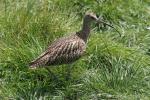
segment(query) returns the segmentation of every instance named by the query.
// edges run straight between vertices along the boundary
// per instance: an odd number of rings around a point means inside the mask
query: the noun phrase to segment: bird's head
[[[87,23],[94,21],[98,23],[99,24],[103,23],[104,24],[115,29],[116,31],[117,32],[118,32],[121,37],[121,34],[116,28],[102,20],[95,15],[97,14],[91,13],[86,13],[85,16],[84,20],[86,24]]]
[[[96,15],[97,14],[91,13],[86,13],[85,18],[86,20],[91,22],[92,21],[98,21],[98,19]]]

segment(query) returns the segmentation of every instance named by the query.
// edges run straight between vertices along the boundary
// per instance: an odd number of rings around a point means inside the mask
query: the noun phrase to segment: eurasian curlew
[[[30,63],[30,68],[33,69],[40,67],[44,67],[48,69],[47,66],[53,65],[68,64],[69,64],[77,60],[85,53],[87,40],[89,36],[90,30],[91,21],[92,22],[98,22],[103,23],[109,25],[109,26],[114,28],[114,27],[98,19],[95,14],[91,13],[89,13],[84,16],[82,29],[80,31],[76,32],[70,36],[61,38],[55,41],[50,45],[46,51],[42,53],[39,57]]]

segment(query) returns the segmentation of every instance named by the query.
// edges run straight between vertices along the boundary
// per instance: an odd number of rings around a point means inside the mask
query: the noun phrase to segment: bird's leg
[[[57,80],[58,82],[58,77],[47,67],[44,68],[49,72],[49,74],[52,78]]]
[[[66,70],[67,73],[65,79],[66,77],[66,81],[67,81],[71,78],[71,74],[72,66],[74,65],[70,64],[68,65],[67,66],[67,70],[66,68],[67,72]]]

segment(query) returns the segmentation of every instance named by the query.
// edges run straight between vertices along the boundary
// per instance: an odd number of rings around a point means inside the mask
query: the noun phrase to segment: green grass
[[[149,54],[150,44],[150,30],[146,29],[150,24],[150,4],[149,0],[73,0],[75,1],[69,0],[1,0],[0,3],[0,71],[0,99],[5,100],[12,99],[37,100],[41,99],[56,100],[97,100],[101,99],[134,100],[150,100],[150,58]],[[53,79],[45,69],[29,70],[28,67],[28,63],[39,55],[43,51],[44,51],[53,40],[79,30],[82,24],[82,19],[86,11],[93,11],[103,19],[115,26],[122,34],[121,38],[113,29],[103,25],[94,25],[87,45],[87,54],[79,60],[73,64],[73,67],[71,71],[71,79],[67,81],[65,80],[67,65],[55,66],[51,70],[58,76],[59,80]]]

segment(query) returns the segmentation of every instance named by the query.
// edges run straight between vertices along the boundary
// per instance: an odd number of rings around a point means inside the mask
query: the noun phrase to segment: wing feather
[[[49,46],[47,50],[43,53],[36,59],[30,63],[30,66],[31,68],[35,68],[41,66],[54,65],[68,63],[72,62],[78,59],[79,58],[80,58],[84,51],[85,47],[85,43],[83,43],[79,40],[78,40],[71,38],[72,39],[63,40],[54,42],[53,44]]]

